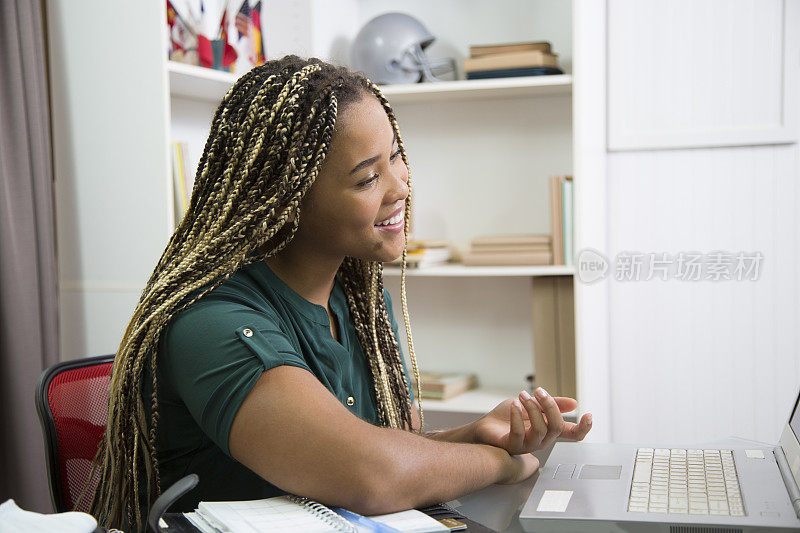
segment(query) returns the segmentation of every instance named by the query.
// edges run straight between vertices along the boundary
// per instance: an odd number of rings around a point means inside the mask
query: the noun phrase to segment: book
[[[331,508],[309,499],[291,495],[256,500],[240,501],[200,502],[194,513],[184,513],[187,519],[202,531],[210,532],[241,533],[254,533],[260,531],[272,531],[314,533],[333,533],[404,532],[423,533],[448,532],[449,528],[430,516],[415,509],[394,513],[369,517],[364,517],[340,508]]]
[[[550,178],[550,193],[551,221],[553,256],[553,265],[565,265],[565,235],[564,230],[565,226],[564,209],[564,189],[562,184],[567,181],[572,182],[572,176],[554,176]],[[572,212],[571,189],[570,187],[569,214],[568,212],[569,223],[568,223],[570,235],[572,231]],[[570,236],[570,247],[573,238]]]
[[[420,372],[420,378],[423,384],[422,394],[422,398],[444,400],[454,397],[468,390],[476,388],[478,385],[477,375],[473,374],[450,372],[446,373],[426,372]],[[415,394],[418,394],[414,383]]]
[[[408,251],[414,251],[419,249],[444,248],[450,248],[450,242],[446,240],[438,239],[415,239],[411,238],[408,240],[407,247]]]
[[[557,55],[545,53],[538,50],[531,51],[499,54],[495,54],[473,58],[465,58],[463,64],[465,72],[520,68],[537,67],[545,67],[558,68]]]
[[[547,265],[552,264],[553,258],[553,253],[549,249],[544,251],[523,253],[510,252],[506,253],[501,252],[491,253],[466,253],[461,262],[466,266],[528,266]]]
[[[435,265],[446,264],[452,257],[452,250],[450,245],[447,241],[437,240],[409,240],[407,247],[407,254],[406,261],[408,266],[414,268],[422,268]],[[402,255],[389,263],[394,266],[400,266],[402,263]]]
[[[563,257],[565,265],[574,265],[574,252],[573,245],[574,241],[573,230],[573,183],[571,179],[566,179],[561,182],[562,190],[562,223],[564,256]]]
[[[564,73],[560,68],[545,67],[533,67],[529,68],[504,69],[466,72],[466,80],[518,77],[550,75],[559,75]]]
[[[496,245],[488,245],[474,246],[470,249],[470,253],[478,254],[497,253],[534,253],[544,251],[551,251],[551,244],[523,245],[506,245],[498,244]]]
[[[546,234],[498,234],[496,235],[488,235],[476,237],[471,240],[471,244],[472,248],[483,246],[508,245],[542,245],[549,246],[552,240],[551,236]]]
[[[502,44],[486,45],[474,45],[469,47],[470,57],[480,57],[494,54],[530,51],[540,51],[546,53],[552,53],[551,47],[551,43],[546,41],[538,42],[523,42]]]

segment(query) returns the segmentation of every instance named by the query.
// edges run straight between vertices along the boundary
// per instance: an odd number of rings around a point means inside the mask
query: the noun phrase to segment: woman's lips
[[[404,220],[402,217],[397,223],[393,224],[379,226],[377,225],[374,226],[377,230],[392,233],[398,233],[402,231],[404,226]]]

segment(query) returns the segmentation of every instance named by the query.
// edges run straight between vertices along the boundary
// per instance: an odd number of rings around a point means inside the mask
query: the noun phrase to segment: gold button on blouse
[[[354,398],[351,396],[349,396],[346,401],[347,405],[349,406],[353,406],[355,402]]]
[[[248,338],[253,336],[253,332],[251,329],[247,328],[245,328],[242,332],[245,337],[249,337]]]

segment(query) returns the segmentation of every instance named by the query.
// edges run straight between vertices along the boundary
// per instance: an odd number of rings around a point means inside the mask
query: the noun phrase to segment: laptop
[[[667,447],[614,444],[557,442],[541,471],[534,487],[519,516],[524,531],[628,531],[686,533],[740,533],[768,531],[800,531],[800,393],[777,446],[747,445],[736,439],[724,443],[732,446],[696,447]]]

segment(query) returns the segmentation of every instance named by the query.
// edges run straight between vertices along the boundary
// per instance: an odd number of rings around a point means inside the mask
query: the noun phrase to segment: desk
[[[533,488],[535,483],[539,476],[538,470],[534,475],[522,482],[514,485],[492,485],[447,503],[463,515],[500,533],[525,533],[518,519],[521,510]],[[544,465],[552,449],[552,446],[534,453],[541,465]]]
[[[447,503],[457,511],[472,520],[500,533],[525,533],[519,521],[519,515],[539,476],[539,470],[534,475],[522,482],[514,485],[492,485],[481,490],[466,495]],[[700,448],[720,448],[751,445],[756,446],[766,446],[770,444],[733,437],[722,440],[695,445]],[[541,465],[545,464],[552,450],[552,446],[534,453]],[[684,447],[681,443],[666,443],[665,447]],[[176,533],[183,533],[178,530],[172,530]],[[186,531],[197,531],[192,528]]]

